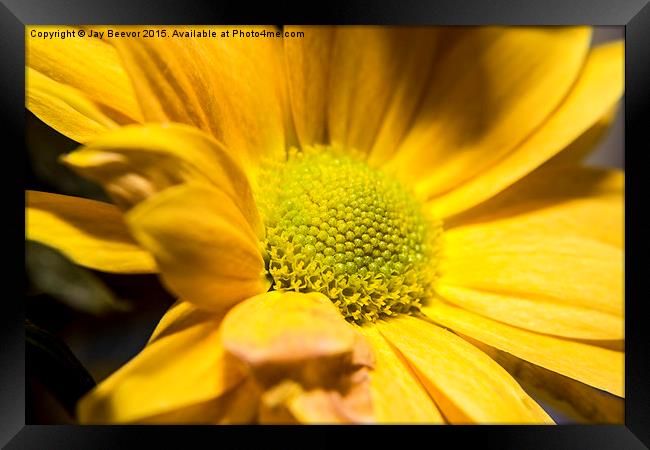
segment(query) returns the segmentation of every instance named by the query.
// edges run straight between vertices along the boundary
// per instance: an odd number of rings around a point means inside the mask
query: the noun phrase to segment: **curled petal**
[[[56,194],[34,191],[26,191],[26,239],[37,241],[56,248],[78,264],[101,271],[119,273],[157,273],[156,264],[151,254],[137,244],[131,235],[118,208],[113,205],[92,200]]]

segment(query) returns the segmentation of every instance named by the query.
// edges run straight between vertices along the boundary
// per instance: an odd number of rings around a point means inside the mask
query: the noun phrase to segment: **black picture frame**
[[[406,445],[455,445],[472,442],[483,447],[531,449],[542,448],[603,448],[632,449],[650,446],[650,386],[648,382],[650,346],[644,311],[646,300],[650,225],[644,215],[649,164],[647,112],[650,104],[650,7],[647,0],[450,0],[431,2],[410,0],[371,2],[360,0],[342,0],[318,3],[289,1],[272,1],[256,4],[241,0],[220,2],[121,0],[3,0],[0,8],[0,72],[3,158],[10,158],[2,165],[4,253],[4,292],[2,316],[7,318],[1,330],[0,443],[8,448],[32,449],[121,448],[145,444],[166,447],[193,446],[201,440],[230,448],[247,448],[246,442],[275,434],[283,434],[282,445],[338,445],[340,433],[360,432],[383,439],[395,434],[407,437]],[[626,39],[625,64],[625,160],[626,182],[625,210],[626,222],[626,278],[625,282],[626,314],[625,425],[503,426],[422,427],[372,427],[370,432],[353,427],[258,427],[251,433],[249,427],[65,426],[25,425],[25,353],[23,320],[24,256],[24,190],[22,169],[25,165],[24,28],[25,24],[144,24],[317,24],[526,25],[564,25],[579,24],[624,26]],[[324,434],[322,439],[314,440],[310,434]],[[224,442],[239,442],[234,447]],[[191,442],[185,434],[192,433]]]

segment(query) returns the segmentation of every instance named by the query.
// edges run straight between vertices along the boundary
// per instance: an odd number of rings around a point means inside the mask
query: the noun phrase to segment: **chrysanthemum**
[[[550,417],[529,395],[571,406],[583,419],[601,422],[620,421],[623,394],[623,174],[610,170],[581,167],[579,162],[607,127],[623,89],[623,46],[621,41],[591,48],[589,28],[284,28],[305,33],[302,37],[171,38],[166,38],[38,39],[28,30],[27,107],[48,125],[84,145],[62,159],[79,173],[103,186],[116,205],[40,192],[27,193],[27,237],[56,247],[82,266],[115,273],[157,273],[179,301],[165,314],[142,352],[85,396],[77,407],[81,423],[397,422],[458,423],[550,423]]]

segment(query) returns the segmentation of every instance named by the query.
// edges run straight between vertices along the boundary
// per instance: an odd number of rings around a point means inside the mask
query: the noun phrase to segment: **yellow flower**
[[[84,145],[63,160],[78,173],[101,184],[117,205],[39,192],[27,193],[27,237],[57,247],[80,265],[115,273],[157,273],[179,301],[165,314],[142,352],[85,396],[77,407],[81,423],[385,422],[470,423],[549,423],[553,420],[528,394],[569,407],[584,420],[603,422],[622,421],[623,373],[623,176],[621,172],[579,166],[579,162],[607,128],[623,89],[623,46],[620,41],[591,48],[589,28],[484,28],[286,27],[304,36],[261,37],[177,38],[168,37],[39,39],[36,32],[63,28],[28,28],[27,107],[47,124]],[[220,36],[226,28],[208,27]]]

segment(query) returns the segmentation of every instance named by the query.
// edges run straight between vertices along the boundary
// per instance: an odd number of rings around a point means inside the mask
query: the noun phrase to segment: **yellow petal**
[[[202,311],[191,303],[183,300],[179,300],[173,304],[158,323],[148,341],[149,344],[158,339],[188,327],[206,319],[207,315],[211,314],[206,311]]]
[[[341,27],[286,27],[289,32],[304,31],[304,39],[284,39],[288,82],[292,109],[298,135],[302,145],[321,143],[328,137],[330,141],[364,152],[373,152],[372,163],[380,162],[393,151],[411,120],[430,74],[430,69],[435,53],[435,44],[438,30],[434,28],[349,26]]]
[[[135,357],[82,398],[76,407],[80,423],[126,423],[147,421],[151,418],[217,399],[234,387],[244,378],[244,368],[223,350],[218,317],[206,318],[206,319],[150,343]],[[203,422],[207,417],[186,418],[188,421]]]
[[[175,38],[170,35],[175,31],[209,30],[221,34],[225,27],[165,27],[168,37],[117,39],[112,41],[123,60],[126,69],[133,81],[146,120],[157,122],[181,122],[195,126],[212,135],[242,156],[247,169],[253,170],[263,157],[282,158],[285,150],[286,93],[284,87],[284,68],[282,62],[282,40],[275,38],[217,38],[189,37]],[[248,30],[262,31],[260,27],[244,27]]]
[[[44,122],[67,137],[79,142],[84,142],[108,130],[119,126],[102,111],[97,104],[90,100],[78,90],[64,84],[59,83],[29,67],[26,71],[26,107]]]
[[[432,210],[440,217],[450,216],[476,205],[498,193],[524,176],[566,147],[598,121],[619,99],[623,91],[623,64],[624,50],[622,41],[603,45],[592,50],[581,73],[568,95],[548,119],[532,134],[513,151],[504,156],[495,164],[490,167],[486,167],[476,176],[446,193],[432,200]],[[442,166],[437,168],[444,171]],[[515,128],[515,124],[508,125]],[[434,192],[427,188],[429,193]]]
[[[623,313],[623,253],[620,248],[579,237],[536,232],[498,223],[486,223],[452,229],[445,233],[445,255],[442,264],[441,283],[529,299],[536,299],[599,311],[620,317]]]
[[[511,28],[479,27],[460,35],[453,44],[441,44],[452,46],[436,64],[421,106],[410,129],[389,166],[404,181],[415,185],[417,192],[425,196],[439,195],[482,172],[505,156],[552,113],[569,90],[581,69],[589,46],[590,30],[584,27],[577,28],[519,27]]]
[[[33,35],[39,32],[78,32],[76,28],[57,26],[36,26],[26,28],[26,65],[55,82],[77,89],[114,121],[123,124],[142,121],[142,115],[130,80],[115,49],[103,40],[89,37],[83,38],[74,37],[63,39],[59,38],[45,39]],[[65,129],[57,129],[65,134]]]
[[[226,315],[223,325],[223,338],[225,347],[232,353],[250,365],[275,364],[352,354],[360,341],[360,336],[352,326],[345,321],[338,310],[329,299],[320,293],[301,294],[303,293],[273,291],[249,299],[236,306]]]
[[[598,145],[612,128],[612,125],[618,114],[621,113],[619,104],[615,104],[592,126],[569,145],[550,159],[540,166],[538,170],[554,167],[559,167],[580,165]]]
[[[254,424],[257,415],[260,391],[250,379],[246,379],[217,398],[153,416],[149,416],[142,420],[134,421],[133,424],[143,424],[147,425],[156,424],[170,425],[189,424],[223,425],[236,424]]]
[[[436,293],[450,303],[463,308],[501,322],[536,332],[570,338],[597,340],[620,340],[624,338],[624,326],[622,317],[609,314],[591,309],[558,304],[537,299],[530,299],[504,294],[499,294],[445,285],[437,286]]]
[[[378,324],[379,330],[403,355],[419,376],[447,420],[453,423],[474,423],[487,424],[508,423],[512,424],[531,423],[552,423],[550,417],[530,398],[510,375],[488,356],[461,338],[446,330],[426,321],[409,316],[402,316]]]
[[[357,26],[335,28],[329,65],[329,79],[327,87],[327,125],[330,141],[365,152],[370,151],[378,138],[377,153],[383,153],[393,149],[409,123],[424,89],[434,55],[436,28],[388,27]]]
[[[587,238],[622,248],[624,237],[623,225],[624,221],[623,205],[624,185],[624,175],[621,171],[572,166],[560,167],[559,160],[557,165],[553,164],[535,171],[520,181],[489,200],[445,222],[446,228],[452,228],[487,223],[491,226],[542,234],[557,234]]]
[[[624,397],[624,353],[568,340],[540,334],[513,327],[440,302],[436,302],[422,309],[426,315],[437,323],[489,345],[545,368],[611,393],[620,397]]]
[[[244,215],[252,228],[262,237],[264,230],[252,194],[251,188],[240,161],[213,138],[195,128],[180,124],[149,124],[128,126],[105,134],[63,158],[64,162],[82,175],[103,185],[117,203],[127,208],[171,186],[185,182],[205,182],[224,192],[237,206]]]
[[[327,86],[329,74],[329,63],[334,33],[332,27],[317,26],[309,27],[286,26],[286,32],[304,32],[304,38],[287,38],[283,39],[286,71],[290,101],[297,134],[302,146],[325,142],[325,132],[327,97]]]
[[[183,184],[169,188],[134,207],[125,216],[136,240],[154,256],[160,269],[163,282],[178,296],[199,306],[214,309],[228,308],[239,301],[268,290],[268,283],[264,277],[264,264],[258,245],[257,238],[239,209],[226,194],[209,186],[200,184]]]
[[[615,396],[554,372],[528,362],[507,353],[484,344],[479,341],[463,336],[466,339],[486,353],[496,361],[517,379],[521,383],[525,390],[539,400],[568,415],[581,423],[615,423],[622,424],[624,420],[624,399]]]
[[[101,271],[120,273],[153,273],[157,271],[155,263],[151,255],[133,240],[119,210],[113,205],[86,199],[35,191],[26,191],[26,238],[54,247],[78,264]]]
[[[368,326],[360,329],[372,347],[375,355],[375,367],[370,373],[374,416],[377,423],[445,423],[434,402],[400,354],[394,350],[381,334],[374,327]]]

